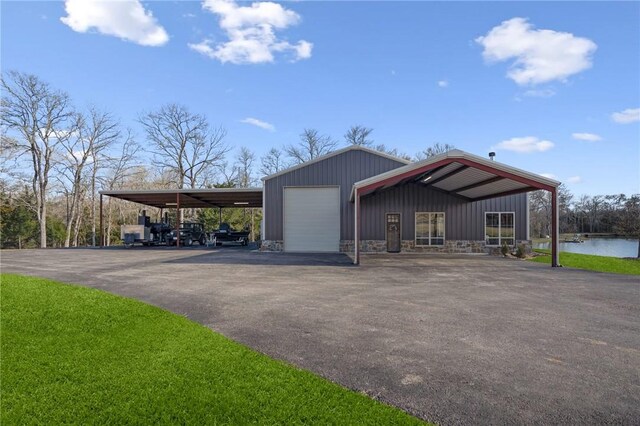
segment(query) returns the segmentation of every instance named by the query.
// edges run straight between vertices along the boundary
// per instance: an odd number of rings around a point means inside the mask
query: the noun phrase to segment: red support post
[[[100,195],[99,207],[100,211],[99,221],[100,231],[100,247],[104,247],[105,241],[104,231],[103,218],[103,196],[101,193]]]
[[[180,194],[176,192],[176,238],[177,236],[176,244],[176,248],[180,249]]]
[[[552,215],[551,222],[552,230],[551,253],[552,257],[551,262],[551,267],[560,267],[561,265],[559,261],[559,213],[558,192],[556,187],[551,192],[551,203]]]

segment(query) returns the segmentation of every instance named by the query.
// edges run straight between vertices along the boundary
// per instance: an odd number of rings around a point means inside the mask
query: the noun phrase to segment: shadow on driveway
[[[224,248],[202,254],[172,259],[164,261],[163,263],[176,264],[202,264],[235,265],[306,266],[317,266],[350,267],[354,266],[350,257],[343,253],[298,253],[264,252],[232,249],[228,248]]]

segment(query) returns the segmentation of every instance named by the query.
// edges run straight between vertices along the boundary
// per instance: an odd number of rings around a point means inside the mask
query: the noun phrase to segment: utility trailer
[[[169,244],[169,239],[172,231],[166,215],[163,222],[155,223],[151,223],[148,215],[147,217],[144,209],[139,217],[137,225],[121,225],[121,238],[124,243],[125,247],[130,248],[137,244],[141,244],[145,246]]]
[[[121,225],[121,238],[124,243],[125,247],[130,248],[136,243],[144,243],[150,240],[150,228],[143,225]]]

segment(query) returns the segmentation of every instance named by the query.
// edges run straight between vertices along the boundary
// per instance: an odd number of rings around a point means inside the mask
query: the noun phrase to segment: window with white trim
[[[439,246],[444,245],[445,235],[445,214],[441,212],[415,212],[415,246]]]
[[[485,212],[485,241],[488,246],[501,246],[504,244],[511,246],[515,245],[515,212]]]

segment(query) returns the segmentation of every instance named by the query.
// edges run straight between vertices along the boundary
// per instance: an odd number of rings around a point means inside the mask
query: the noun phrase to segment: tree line
[[[97,245],[98,195],[100,190],[235,187],[253,187],[261,184],[259,177],[276,173],[291,166],[317,158],[345,145],[361,145],[412,161],[424,159],[453,149],[452,145],[438,143],[412,155],[375,142],[372,136],[373,129],[360,125],[351,126],[339,140],[312,128],[303,129],[297,141],[272,148],[259,158],[248,147],[240,146],[234,151],[228,142],[225,127],[212,125],[207,117],[177,103],[164,104],[155,110],[140,113],[136,119],[143,133],[142,137],[122,125],[114,113],[92,106],[81,108],[74,104],[67,93],[28,73],[12,71],[2,74],[0,165],[0,247],[61,247]],[[564,232],[620,232],[630,235],[634,228],[620,224],[633,222],[633,210],[638,204],[638,196],[584,196],[576,202],[565,188],[561,193],[561,226]],[[119,224],[135,222],[142,206],[107,197],[104,208],[106,243],[111,244],[119,238]],[[550,204],[544,194],[533,193],[531,200],[532,229],[538,235],[549,234]],[[244,209],[225,209],[223,220],[239,228],[250,222],[251,229],[259,227],[261,212],[250,214]],[[219,219],[212,209],[181,212],[213,228]],[[172,217],[176,221],[185,219]]]
[[[586,196],[575,197],[563,183],[558,189],[559,213],[559,227],[561,233],[600,234],[610,234],[633,237],[640,236],[640,194],[633,194],[629,196],[622,194]],[[530,232],[532,238],[542,238],[551,234],[551,202],[548,191],[535,191],[530,194]]]
[[[114,113],[92,106],[78,108],[66,92],[55,88],[35,75],[11,70],[2,75],[0,166],[1,235],[0,242],[1,247],[31,247],[97,245],[98,195],[100,190],[167,188],[248,187],[260,185],[259,176],[272,174],[296,164],[311,160],[335,150],[341,143],[367,146],[406,158],[412,157],[381,145],[375,145],[371,137],[372,129],[361,126],[351,126],[341,142],[310,128],[303,129],[298,142],[272,148],[258,160],[254,152],[246,147],[239,147],[233,156],[224,127],[212,125],[205,115],[192,112],[186,106],[175,103],[166,104],[153,111],[141,113],[136,119],[143,133],[142,139],[129,128],[124,128]],[[118,224],[134,221],[142,207],[107,197],[105,209],[106,243],[118,238]],[[244,209],[227,209],[224,220],[242,226],[248,221]],[[213,224],[215,214],[208,211],[186,212],[198,220]],[[445,150],[450,147],[437,145],[429,150]],[[254,227],[261,217],[251,215]],[[416,159],[428,155],[424,152],[416,154]]]

